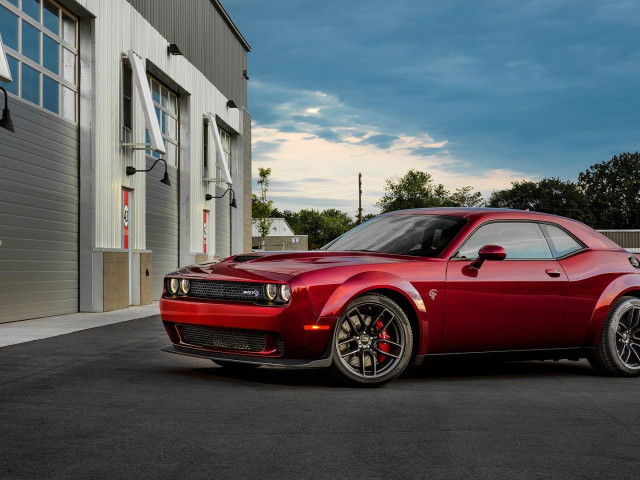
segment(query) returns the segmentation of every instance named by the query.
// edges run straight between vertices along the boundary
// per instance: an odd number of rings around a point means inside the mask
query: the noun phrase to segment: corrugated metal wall
[[[640,249],[640,230],[599,230],[600,233],[612,240],[624,248]]]
[[[0,129],[0,246],[0,322],[77,312],[78,310],[78,127],[12,96],[9,103],[16,133]]]
[[[238,106],[247,107],[247,85],[242,72],[247,68],[245,48],[209,0],[127,0],[171,43],[177,44],[186,59],[202,72],[226,97],[235,101]]]

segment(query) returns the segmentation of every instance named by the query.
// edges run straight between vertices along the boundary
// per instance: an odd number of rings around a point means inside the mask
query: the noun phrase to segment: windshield
[[[352,229],[320,249],[331,251],[369,251],[393,254],[432,257],[437,257],[461,229],[466,222],[464,218],[450,216],[432,215],[395,215],[391,214],[376,217]]]

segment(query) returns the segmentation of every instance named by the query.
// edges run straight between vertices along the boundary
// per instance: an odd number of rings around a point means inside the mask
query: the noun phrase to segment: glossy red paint
[[[227,259],[216,264],[189,266],[170,275],[176,277],[217,281],[288,283],[292,289],[292,300],[284,306],[256,305],[252,303],[163,296],[160,303],[162,317],[173,342],[178,344],[179,338],[173,333],[175,324],[193,324],[232,329],[253,330],[281,335],[285,351],[276,354],[287,359],[318,359],[329,355],[335,323],[352,300],[370,292],[378,292],[390,297],[403,308],[412,322],[418,355],[450,353],[591,347],[596,345],[605,319],[613,302],[623,294],[640,295],[640,271],[628,263],[629,254],[610,240],[579,222],[558,216],[522,211],[483,209],[422,209],[395,212],[394,215],[432,214],[464,217],[467,223],[437,258],[430,258],[367,252],[318,251],[291,253],[253,253]],[[478,269],[471,266],[473,259],[452,258],[465,240],[480,226],[490,222],[515,220],[556,225],[573,235],[585,248],[566,257],[540,260],[500,260],[502,247],[496,244],[484,251],[484,260]],[[262,353],[238,352],[260,358]]]

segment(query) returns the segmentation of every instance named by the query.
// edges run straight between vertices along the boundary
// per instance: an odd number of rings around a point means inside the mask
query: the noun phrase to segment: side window
[[[576,251],[580,250],[584,247],[563,230],[560,228],[552,225],[542,224],[540,226],[546,236],[552,251],[554,257],[562,257]]]
[[[546,240],[538,224],[523,222],[500,222],[487,224],[481,227],[465,242],[458,252],[456,258],[476,258],[481,247],[485,245],[497,245],[506,249],[507,259],[542,259],[553,258]]]

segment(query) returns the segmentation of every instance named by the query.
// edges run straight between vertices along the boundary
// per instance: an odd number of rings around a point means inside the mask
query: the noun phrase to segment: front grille
[[[267,300],[265,292],[265,284],[260,283],[244,282],[206,281],[191,281],[190,286],[189,296],[205,298],[229,300],[239,300],[263,302]]]
[[[196,346],[220,349],[256,352],[261,352],[266,350],[266,333],[247,330],[214,328],[195,325],[178,325],[177,328],[184,343],[190,344]]]

